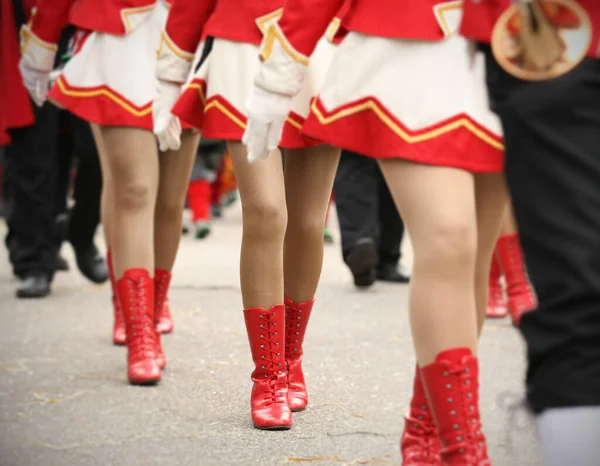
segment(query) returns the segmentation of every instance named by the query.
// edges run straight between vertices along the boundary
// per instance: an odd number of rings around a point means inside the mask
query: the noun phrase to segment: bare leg
[[[154,267],[153,248],[154,211],[158,182],[158,158],[155,138],[151,132],[135,128],[101,127],[101,135],[105,151],[103,164],[107,166],[112,182],[114,196],[115,210],[112,218],[113,224],[110,241],[114,253],[115,275],[118,280],[126,269],[139,268],[152,271]]]
[[[380,166],[411,237],[414,254],[413,273],[410,284],[409,313],[418,364],[422,367],[434,362],[441,351],[450,348],[465,347],[476,353],[477,337],[474,278],[477,238],[475,203],[475,188],[472,174],[458,169],[422,165],[400,160],[380,160]]]
[[[505,222],[506,214],[509,204],[509,200],[503,174],[499,173],[496,174],[483,174],[475,175],[475,187],[477,218],[478,244],[477,259],[475,273],[475,293],[479,334],[482,330],[488,307],[488,299],[490,268],[499,232]]]
[[[319,146],[312,148],[286,151],[285,170],[285,185],[288,220],[284,248],[285,296],[297,303],[312,300],[316,292],[322,268],[325,220],[330,201],[340,153],[339,149],[328,146]]]
[[[155,267],[162,270],[171,271],[175,261],[180,242],[185,200],[192,168],[201,136],[187,132],[182,135],[181,146],[180,150],[175,152],[170,151],[159,155],[160,166],[159,175],[159,183],[154,220],[155,230],[154,243]]]
[[[112,127],[100,127],[98,134],[100,158],[109,176],[114,210],[110,215],[112,223],[109,229],[117,291],[122,308],[126,329],[126,341],[128,349],[128,377],[131,384],[152,384],[160,381],[161,375],[157,359],[157,348],[153,323],[154,307],[154,284],[152,280],[154,262],[153,245],[154,213],[158,181],[158,155],[155,137],[150,131],[134,128]]]
[[[243,235],[241,248],[240,271],[241,289],[244,308],[260,307],[268,309],[274,305],[283,303],[283,244],[287,221],[282,161],[279,152],[273,153],[267,160],[248,164],[245,146],[238,142],[227,142],[232,159],[240,193],[243,216]]]
[[[251,395],[251,413],[254,426],[260,429],[289,429],[292,424],[291,412],[287,399],[287,376],[284,347],[285,343],[285,310],[283,304],[283,247],[287,218],[282,161],[279,151],[273,152],[267,160],[249,164],[245,147],[240,142],[229,142],[228,146],[239,188],[243,215],[243,232],[240,263],[240,277],[245,321],[251,352],[255,367],[251,377],[254,382]]]

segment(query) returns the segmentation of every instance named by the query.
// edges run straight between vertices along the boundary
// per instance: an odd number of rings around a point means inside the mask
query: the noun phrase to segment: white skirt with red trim
[[[350,33],[338,48],[332,61],[324,84],[303,127],[303,133],[332,145],[377,158],[399,158],[425,164],[454,167],[474,172],[497,172],[503,169],[503,144],[500,121],[489,109],[485,79],[485,64],[483,54],[475,53],[473,44],[458,35],[453,35],[441,42],[424,42],[384,38]]]
[[[259,47],[251,44],[215,38],[211,49],[199,69],[191,78],[173,111],[183,122],[202,130],[204,138],[241,141],[247,123],[246,106],[253,88],[253,78],[257,73],[259,65]],[[324,82],[328,67],[337,46],[323,38],[319,43],[313,55],[301,92],[294,100],[291,112],[286,123],[280,147],[291,149],[314,146],[320,142],[302,135],[300,131],[305,119],[310,114],[310,103]]]
[[[158,2],[151,13],[141,11],[139,21],[134,18],[138,13],[131,14],[129,20],[136,23],[136,27],[124,37],[90,31],[78,31],[74,39],[74,54],[65,67],[63,72],[49,92],[49,98],[57,104],[87,121],[106,126],[124,126],[152,130],[152,103],[156,90],[156,53],[168,11],[164,2]]]

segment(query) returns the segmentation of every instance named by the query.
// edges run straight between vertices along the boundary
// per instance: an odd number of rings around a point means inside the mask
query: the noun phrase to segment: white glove
[[[35,104],[40,107],[44,104],[50,83],[50,72],[42,71],[31,68],[24,64],[23,60],[22,58],[19,64],[19,68],[23,81],[24,85]]]
[[[179,118],[172,114],[171,111],[181,94],[182,87],[180,84],[159,79],[155,97],[153,104],[153,130],[158,140],[160,151],[164,152],[170,150],[176,151],[180,149],[181,145],[181,124]]]
[[[270,152],[278,148],[282,136],[284,125],[291,108],[293,98],[290,96],[267,91],[255,85],[251,96],[248,103],[248,121],[246,129],[242,139],[243,144],[247,146],[248,160],[250,163],[260,160],[264,160],[268,158]]]
[[[23,25],[20,31],[20,41],[22,57],[19,63],[19,69],[23,79],[24,85],[35,104],[40,107],[44,104],[49,87],[50,81],[50,74],[52,70],[57,49],[56,44],[52,44],[44,41],[33,33],[27,25]]]

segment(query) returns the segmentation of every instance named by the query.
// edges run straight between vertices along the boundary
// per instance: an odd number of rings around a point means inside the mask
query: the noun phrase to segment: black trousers
[[[52,279],[55,269],[56,257],[64,238],[57,228],[56,218],[67,211],[67,198],[71,180],[71,169],[75,159],[79,164],[73,192],[75,203],[71,211],[67,237],[76,250],[82,251],[91,246],[100,218],[100,202],[102,182],[98,156],[88,123],[66,112],[61,112],[47,102],[42,108],[35,107],[36,122],[34,126],[11,131],[12,141],[6,149],[6,158],[4,172],[4,184],[8,233],[5,241],[9,252],[9,257],[15,275],[22,277],[32,274],[43,274]]]
[[[11,131],[12,142],[6,147],[4,172],[4,193],[6,205],[6,220],[8,232],[5,242],[9,252],[9,257],[15,275],[22,277],[32,274],[45,274],[51,279],[55,271],[57,247],[60,241],[56,234],[55,223],[57,212],[56,198],[58,185],[57,140],[59,128],[59,110],[47,102],[42,108],[34,106],[36,125]]]
[[[73,187],[73,196],[74,204],[69,213],[69,218],[67,238],[76,251],[84,251],[92,246],[96,230],[100,221],[100,211],[102,184],[102,178],[99,158],[89,123],[67,112],[63,112],[61,116],[61,135],[59,141],[59,162],[60,168],[57,201],[57,211],[66,211],[68,194],[71,186],[71,175],[72,169],[76,164],[77,172]]]
[[[488,49],[487,54],[487,81],[492,107],[502,120],[506,147],[506,175],[513,201],[528,271],[539,301],[539,309],[522,316],[521,330],[527,344],[528,354],[527,389],[529,402],[536,413],[551,408],[600,405],[600,61],[588,59],[567,75],[545,82],[524,82],[510,76],[497,65]]]
[[[400,258],[400,249],[404,231],[404,226],[376,160],[350,151],[342,151],[341,157],[334,184],[334,193],[337,213],[340,225],[342,248],[344,259],[360,238],[372,238],[378,244],[380,263],[397,263]]]

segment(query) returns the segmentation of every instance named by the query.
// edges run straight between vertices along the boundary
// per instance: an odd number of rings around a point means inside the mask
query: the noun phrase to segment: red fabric
[[[194,54],[203,35],[203,30],[216,5],[216,0],[206,0],[202,1],[194,0],[177,0],[170,9],[165,29],[166,33],[169,37],[180,49],[192,54]]]
[[[464,3],[464,9],[460,33],[466,37],[482,42],[489,43],[491,39],[492,33],[496,22],[500,16],[511,4],[510,0],[488,0],[484,2],[477,3],[469,1]],[[576,0],[587,12],[592,23],[592,42],[588,51],[588,56],[594,58],[598,58],[600,53],[600,2],[597,0]],[[558,10],[559,15],[553,18],[558,23],[566,26],[567,20],[572,19],[568,11]]]
[[[69,23],[84,29],[116,35],[125,35],[128,31],[128,10],[142,9],[147,8],[151,10],[152,6],[156,4],[156,0],[37,0],[37,13],[32,19],[31,27],[34,33],[47,42],[56,43],[63,28]]]
[[[434,7],[449,2],[445,0],[349,0],[349,5],[343,0],[286,0],[284,13],[279,23],[286,37],[296,50],[306,55],[310,55],[329,24],[336,14],[343,17],[342,22],[343,29],[374,36],[418,40],[440,40],[444,38],[444,33],[437,21],[434,12]]]
[[[188,86],[174,107],[172,113],[180,118],[183,124],[202,130],[203,137],[210,139],[241,141],[246,127],[247,117],[220,95],[212,96],[205,104],[203,98],[204,94],[199,93],[198,88]],[[291,113],[285,125],[280,146],[286,149],[294,149],[312,147],[321,143],[317,140],[305,136],[301,131],[304,119],[298,115]],[[196,84],[202,88],[206,88],[204,83],[197,80]],[[209,105],[215,102],[219,105]],[[205,105],[209,109],[204,111]]]
[[[212,198],[211,185],[207,180],[195,180],[190,182],[188,190],[188,200],[189,206],[192,212],[192,221],[195,222],[203,220],[210,220],[211,196]]]
[[[319,140],[341,148],[376,158],[398,158],[429,165],[452,167],[478,173],[498,172],[503,170],[503,151],[480,138],[463,125],[458,125],[455,129],[451,129],[458,120],[465,120],[500,145],[502,140],[465,115],[459,115],[425,129],[416,132],[409,129],[374,98],[366,98],[340,107],[332,111],[328,111],[317,98],[316,105],[320,113],[327,118],[336,115],[341,116],[328,124],[322,124],[312,111],[302,128],[304,133]],[[367,110],[342,117],[344,109],[358,105],[366,101],[373,101],[385,115],[387,120],[413,137],[422,136],[432,131],[448,128],[447,131],[433,137],[424,137],[421,141],[411,142],[405,140],[393,129],[381,119],[375,111]]]
[[[81,96],[76,94],[79,89],[69,85],[62,75],[48,93],[48,97],[77,116],[89,122],[105,126],[117,126],[134,127],[149,130],[153,129],[152,112],[152,101],[140,108],[124,97],[106,86],[100,86],[96,88],[83,88],[88,95]],[[127,110],[124,105],[119,105],[117,101],[126,103],[130,110]],[[93,92],[95,96],[88,96]]]
[[[229,40],[255,44],[258,45],[262,42],[262,34],[255,20],[260,17],[273,12],[283,7],[284,0],[217,0],[215,9],[213,14],[208,21],[205,32],[207,35]]]
[[[0,0],[0,145],[7,145],[10,141],[9,129],[34,125],[35,119],[28,94],[22,83],[22,79],[18,69],[18,64],[20,57],[19,45],[12,0]]]

